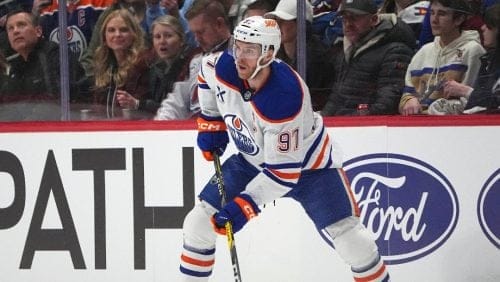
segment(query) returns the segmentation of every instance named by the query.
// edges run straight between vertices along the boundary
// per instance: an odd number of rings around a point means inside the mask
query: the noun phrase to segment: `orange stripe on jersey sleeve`
[[[199,74],[198,73],[198,77],[197,78],[199,83],[206,83],[205,79],[204,78],[204,77]]]
[[[213,265],[215,260],[214,259],[206,261],[195,259],[182,254],[181,256],[181,260],[187,263],[194,265],[205,267],[211,266]]]
[[[280,178],[285,179],[291,180],[299,178],[301,174],[299,173],[289,173],[281,172],[277,170],[272,170],[270,169],[271,172]]]

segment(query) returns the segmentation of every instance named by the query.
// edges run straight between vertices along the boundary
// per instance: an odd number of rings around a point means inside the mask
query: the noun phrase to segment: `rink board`
[[[195,201],[195,196],[212,175],[213,165],[204,161],[195,145],[196,135],[192,122],[114,122],[108,123],[87,122],[83,123],[5,123],[0,126],[0,282],[167,281],[178,281],[179,258],[182,242],[182,219]],[[345,167],[361,209],[363,222],[372,232],[387,262],[393,281],[455,281],[500,281],[500,220],[500,151],[497,144],[500,139],[500,119],[493,115],[472,120],[459,117],[442,119],[423,118],[405,119],[332,119],[327,121],[328,129],[333,139],[342,146]],[[298,204],[289,199],[281,199],[263,209],[263,213],[235,235],[243,281],[352,281],[348,268],[319,235]],[[219,237],[213,281],[232,281],[230,258],[224,237]],[[230,146],[225,156],[236,150]]]

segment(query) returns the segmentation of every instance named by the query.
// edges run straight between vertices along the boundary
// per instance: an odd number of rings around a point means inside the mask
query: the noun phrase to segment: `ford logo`
[[[480,225],[483,231],[486,235],[489,240],[498,248],[500,248],[500,221],[498,220],[500,217],[500,212],[498,208],[498,204],[500,201],[500,169],[498,169],[486,182],[480,193],[477,208]]]
[[[430,165],[420,160],[407,156],[395,154],[373,154],[355,158],[345,163],[344,167],[351,182],[352,189],[360,208],[360,217],[364,225],[374,233],[382,256],[387,264],[399,264],[416,260],[433,252],[446,242],[456,226],[459,213],[457,196],[451,184],[442,173]]]

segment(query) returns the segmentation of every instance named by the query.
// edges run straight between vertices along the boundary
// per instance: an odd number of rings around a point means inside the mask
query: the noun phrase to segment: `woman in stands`
[[[201,52],[201,49],[193,49],[187,44],[184,30],[179,19],[170,15],[166,15],[158,17],[154,20],[151,27],[153,47],[157,59],[150,69],[150,83],[151,99],[141,102],[140,107],[154,114],[158,111],[157,119],[183,119],[190,118],[192,114],[193,101],[191,95],[192,91],[188,89],[184,89],[187,84],[182,82],[186,79],[189,74],[189,64],[190,60],[195,53]],[[160,105],[164,105],[159,112]],[[198,108],[196,99],[196,108]]]
[[[143,31],[135,17],[126,9],[120,9],[112,12],[105,18],[99,32],[102,44],[98,46],[94,55],[94,101],[96,105],[95,110],[98,114],[98,118],[119,119],[145,119],[153,117],[151,113],[139,111],[141,100],[148,99],[149,82],[148,71],[152,56],[151,52],[146,49],[144,39]]]

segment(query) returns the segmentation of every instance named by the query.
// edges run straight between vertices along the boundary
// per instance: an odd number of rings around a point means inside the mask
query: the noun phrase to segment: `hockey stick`
[[[234,239],[234,234],[232,226],[232,222],[228,221],[225,226],[227,239],[230,252],[235,282],[242,282],[238,259]],[[226,194],[222,174],[220,159],[218,154],[214,153],[214,164],[219,193],[221,197],[221,207],[225,206],[226,202]]]

